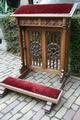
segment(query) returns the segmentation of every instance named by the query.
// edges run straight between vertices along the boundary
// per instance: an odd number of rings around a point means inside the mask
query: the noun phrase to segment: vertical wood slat
[[[27,58],[27,66],[29,69],[31,65],[31,61],[30,48],[30,41],[29,32],[26,28],[25,32],[26,44],[27,50],[26,48],[27,52],[26,50]]]
[[[27,49],[26,36],[26,30],[24,28],[23,32],[24,36],[24,54],[25,64],[27,67],[27,54],[26,51],[27,53]]]
[[[25,66],[24,58],[24,54],[23,45],[23,39],[22,32],[22,28],[19,27],[18,30],[19,28],[19,40],[20,52],[21,56],[22,66]]]
[[[61,50],[60,63],[61,63],[60,67],[61,71],[62,69],[66,71],[66,70],[67,69],[65,64],[66,62],[66,58],[67,60],[66,56],[67,50],[66,48],[67,40],[68,33],[67,35],[67,30],[64,26],[62,33],[61,40]]]
[[[67,31],[67,37],[66,44],[65,48],[66,46],[65,51],[66,51],[65,56],[65,64],[66,68],[65,66],[65,71],[68,72],[68,67],[69,55],[69,46],[70,34],[70,28],[68,28]]]
[[[42,30],[42,65],[43,69],[46,69],[47,67],[47,47],[46,34],[45,30]]]

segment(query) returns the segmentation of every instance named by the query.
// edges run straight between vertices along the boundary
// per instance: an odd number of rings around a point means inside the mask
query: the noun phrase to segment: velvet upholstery
[[[8,77],[1,83],[5,83],[4,84],[12,86],[18,88],[32,92],[43,95],[43,96],[47,96],[52,98],[57,99],[61,91],[61,90],[50,87],[40,84],[31,82],[26,80],[22,80],[18,78]]]
[[[59,13],[57,14],[66,13],[70,13],[71,10],[73,6],[73,4],[47,4],[49,5],[44,4],[42,5],[25,5],[18,8],[14,13],[15,14],[41,14],[46,13],[44,14],[49,13]]]

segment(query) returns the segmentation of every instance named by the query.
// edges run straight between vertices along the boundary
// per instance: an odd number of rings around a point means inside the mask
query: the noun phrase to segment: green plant
[[[0,0],[0,13],[4,13],[4,5]]]
[[[80,76],[80,17],[74,17],[72,18],[71,27],[71,36],[70,49],[70,65],[72,74],[79,76]]]
[[[15,53],[19,52],[18,38],[18,31],[16,23],[14,18],[8,16],[3,18],[0,20],[1,25],[4,35],[4,37],[7,43],[7,51],[10,51]]]

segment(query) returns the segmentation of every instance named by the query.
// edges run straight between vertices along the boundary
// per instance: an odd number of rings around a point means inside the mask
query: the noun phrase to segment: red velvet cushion
[[[16,10],[14,14],[35,14],[48,13],[70,13],[71,10],[73,6],[73,4],[47,4],[49,5],[43,4],[45,5],[25,5],[20,7]]]
[[[46,86],[40,84],[29,82],[31,81],[27,81],[15,78],[11,77],[7,77],[3,82],[5,84],[15,87],[30,91],[31,92],[32,92],[46,96],[56,99],[57,99],[57,98],[59,95],[61,91],[62,90],[60,90]]]

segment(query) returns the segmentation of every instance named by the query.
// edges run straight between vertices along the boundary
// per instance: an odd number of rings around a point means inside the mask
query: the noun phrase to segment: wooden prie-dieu
[[[66,74],[68,71],[68,53],[69,47],[70,29],[71,17],[73,14],[77,5],[78,4],[51,4],[47,5],[27,5],[19,7],[15,12],[13,16],[15,16],[17,21],[19,32],[19,40],[21,55],[22,63],[21,74],[18,78],[8,77],[0,83],[0,85],[4,87],[7,89],[8,89],[22,93],[33,97],[41,99],[47,101],[47,105],[45,108],[45,109],[48,113],[51,109],[52,103],[56,104],[58,103],[60,98],[61,98],[62,92],[61,88],[62,88],[65,78]],[[60,88],[56,88],[43,85],[33,82],[26,80],[22,80],[19,78],[23,78],[29,71],[30,70],[39,71],[48,71],[54,73],[60,73],[61,70],[61,80],[62,84]],[[1,86],[1,90],[3,89],[2,88]],[[2,90],[1,94],[2,97]]]
[[[19,7],[14,13],[13,17],[14,16],[16,17],[17,23],[19,30],[19,41],[21,54],[22,64],[21,73],[25,72],[25,70],[34,70],[39,71],[39,70],[52,72],[55,73],[55,70],[58,74],[61,71],[67,72],[68,70],[68,56],[69,44],[70,32],[70,28],[71,18],[74,12],[77,5],[78,4],[46,4],[44,5],[27,5]]]

